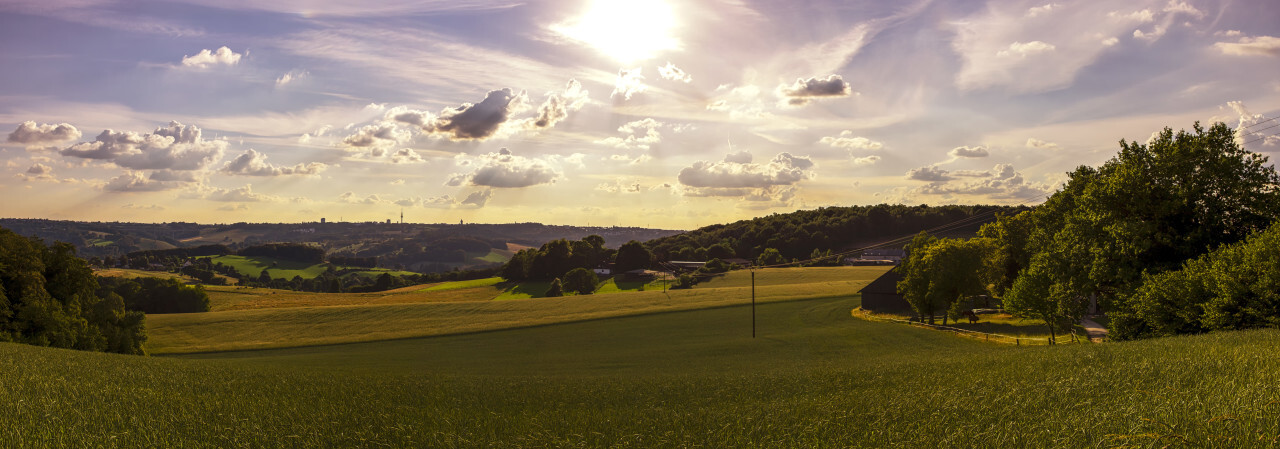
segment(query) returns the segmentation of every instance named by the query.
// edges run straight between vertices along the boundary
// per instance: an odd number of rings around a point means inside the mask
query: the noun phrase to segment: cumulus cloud
[[[643,92],[648,88],[643,82],[644,78],[641,73],[642,69],[638,67],[630,70],[624,69],[620,70],[615,81],[615,87],[610,97],[621,97],[625,100],[629,100],[635,95]]]
[[[169,190],[179,188],[186,184],[181,182],[155,180],[151,179],[141,172],[130,171],[116,177],[112,178],[102,185],[103,190],[109,192],[149,192]]]
[[[865,157],[855,158],[852,161],[855,166],[864,166],[873,165],[881,159],[880,156],[873,155]]]
[[[243,55],[234,52],[224,45],[216,50],[203,49],[197,54],[190,56],[184,56],[182,60],[182,65],[188,67],[201,68],[205,68],[216,65],[234,65],[238,63]]]
[[[614,182],[608,183],[601,183],[596,186],[595,190],[611,193],[639,193],[644,190],[639,181],[633,180],[628,180],[624,178],[617,178]]]
[[[391,161],[396,164],[425,162],[425,160],[422,156],[412,149],[408,148],[404,148],[399,150],[391,156]]]
[[[1032,18],[1047,15],[1056,9],[1061,8],[1061,4],[1050,3],[1040,6],[1033,7],[1028,9],[1026,16]]]
[[[399,128],[394,122],[384,122],[368,125],[359,128],[355,133],[344,138],[343,143],[350,147],[361,148],[384,148],[407,142],[412,136],[409,131]]]
[[[363,197],[359,197],[353,192],[348,191],[338,196],[339,202],[354,204],[376,205],[377,204],[389,203],[391,202],[383,199],[378,195],[373,194]]]
[[[54,180],[52,168],[42,163],[36,162],[31,165],[25,172],[17,174],[16,177],[24,181],[41,180]]]
[[[466,173],[454,173],[444,184],[450,186],[466,185],[505,188],[519,188],[554,182],[562,177],[555,161],[539,158],[530,158],[514,155],[507,149],[503,148],[497,152],[476,156],[474,160],[460,159],[459,165],[476,167],[473,171]]]
[[[751,163],[753,159],[753,155],[749,152],[745,150],[740,150],[740,151],[728,153],[724,158],[724,162],[735,164],[747,164]]]
[[[942,169],[932,166],[927,166],[909,170],[906,174],[907,179],[912,180],[935,182],[945,182],[954,179],[947,170]]]
[[[814,99],[823,98],[846,97],[852,94],[851,86],[838,75],[833,74],[824,79],[813,77],[807,79],[798,79],[791,85],[779,85],[776,90],[778,96],[784,99],[789,106],[801,106],[809,104]]]
[[[1280,56],[1280,37],[1267,36],[1247,37],[1242,37],[1236,42],[1218,42],[1213,46],[1224,54],[1240,56]]]
[[[957,158],[977,158],[988,157],[989,153],[986,147],[980,146],[961,146],[953,149],[947,154]]]
[[[492,189],[484,189],[486,190],[477,191],[470,194],[459,203],[466,206],[473,206],[478,208],[483,207],[493,197]]]
[[[785,152],[779,154],[767,163],[760,164],[751,162],[750,155],[741,152],[728,155],[724,160],[715,162],[698,161],[680,171],[677,179],[684,186],[703,189],[728,189],[732,191],[716,190],[698,192],[703,193],[720,193],[713,196],[742,196],[746,192],[739,189],[758,189],[767,187],[792,185],[815,176],[813,170],[815,164],[807,157],[798,157]]]
[[[193,125],[183,125],[175,120],[166,127],[161,127],[149,134],[139,134],[132,132],[118,132],[108,129],[99,134],[93,142],[85,142],[73,145],[60,151],[63,156],[109,161],[121,167],[138,170],[148,169],[157,170],[202,170],[222,158],[228,144],[222,140],[203,140],[201,129]]]
[[[81,131],[72,125],[66,123],[56,124],[38,124],[33,121],[24,121],[15,130],[8,135],[7,141],[11,143],[29,144],[29,145],[60,142],[78,139],[82,136]]]
[[[1227,103],[1227,107],[1233,110],[1238,116],[1238,122],[1235,128],[1235,141],[1243,147],[1247,144],[1259,142],[1264,146],[1272,146],[1280,144],[1280,136],[1265,133],[1260,131],[1270,127],[1256,127],[1261,124],[1272,120],[1260,114],[1253,114],[1246,107],[1242,101],[1232,101]],[[1152,135],[1152,140],[1159,134]]]
[[[658,130],[665,124],[651,118],[629,122],[617,128],[618,132],[623,133],[625,137],[609,137],[594,142],[619,148],[648,150],[653,145],[662,142],[662,135]]]
[[[1051,185],[1027,182],[1021,174],[1017,172],[1012,165],[1004,164],[998,164],[979,179],[972,181],[960,183],[947,183],[937,182],[917,188],[914,192],[919,194],[940,195],[961,195],[984,196],[995,199],[1013,199],[1020,200],[1025,202],[1046,194],[1051,190]]]
[[[247,184],[242,187],[230,189],[213,188],[204,193],[204,198],[211,201],[226,202],[266,202],[278,200],[278,198],[270,195],[261,194],[253,192],[251,184]]]
[[[672,63],[668,62],[666,65],[658,68],[659,75],[664,79],[673,81],[677,81],[686,83],[690,83],[692,80],[691,76],[683,70],[677,67]]]
[[[394,109],[387,114],[392,120],[417,126],[425,133],[445,137],[453,141],[484,140],[496,135],[503,124],[509,121],[512,115],[527,108],[528,98],[524,91],[515,92],[508,87],[488,92],[484,100],[476,104],[464,103],[457,107],[444,109],[436,117],[427,112]],[[564,117],[553,120],[554,111],[548,110],[547,127]],[[578,99],[568,100],[562,97],[559,101],[566,107]],[[570,94],[585,97],[585,92],[578,86],[577,90]],[[569,89],[573,89],[575,82],[571,81]]]
[[[553,127],[558,123],[568,117],[568,113],[579,110],[586,104],[589,98],[588,93],[577,80],[570,79],[563,92],[558,93],[554,92],[548,93],[546,101],[539,107],[537,116],[533,119],[526,122],[527,127],[537,129]]]
[[[1007,49],[998,51],[996,56],[1005,57],[1013,56],[1018,57],[1026,57],[1052,51],[1056,49],[1054,45],[1039,41],[1032,41],[1027,43],[1015,42],[1009,45]]]
[[[290,167],[277,166],[266,161],[268,156],[253,149],[249,149],[222,167],[221,172],[234,175],[255,176],[311,175],[319,174],[327,168],[326,164],[315,162],[304,164],[300,163]]]
[[[302,70],[293,70],[277,78],[275,82],[276,87],[281,87],[290,83],[304,78],[309,76],[309,72]]]
[[[1057,144],[1052,142],[1048,142],[1040,139],[1034,138],[1028,138],[1025,145],[1029,148],[1052,150],[1056,150],[1061,147]]]
[[[827,136],[820,139],[819,143],[826,144],[838,148],[869,150],[879,150],[883,148],[883,144],[879,142],[863,137],[854,136],[853,132],[848,130],[844,130],[837,136]]]

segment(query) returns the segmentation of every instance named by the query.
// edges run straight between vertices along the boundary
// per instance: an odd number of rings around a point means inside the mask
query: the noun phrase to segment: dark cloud
[[[794,106],[802,106],[817,98],[846,97],[852,94],[851,86],[838,75],[833,74],[824,79],[815,78],[803,79],[798,79],[791,85],[780,85],[777,89],[778,95],[786,99],[788,104]]]
[[[267,156],[253,149],[249,149],[222,167],[221,172],[234,175],[255,176],[311,175],[318,174],[327,168],[326,164],[314,162],[307,164],[299,163],[292,167],[276,166],[266,161]]]
[[[38,124],[33,121],[27,121],[20,124],[13,132],[8,135],[7,141],[11,143],[32,144],[53,143],[78,139],[82,136],[82,132],[72,125],[66,123],[56,124]]]
[[[502,124],[509,120],[513,111],[523,106],[527,100],[523,91],[516,94],[509,87],[489,92],[484,100],[476,104],[465,103],[457,108],[446,109],[431,123],[423,128],[428,133],[445,135],[452,140],[483,140],[494,135]]]
[[[201,170],[222,158],[228,143],[221,140],[204,140],[200,128],[173,121],[166,127],[157,128],[153,133],[141,135],[133,132],[118,132],[108,129],[99,134],[93,142],[83,142],[64,149],[59,153],[65,156],[110,161],[121,167],[138,170]]]
[[[685,186],[697,188],[726,189],[759,188],[781,185],[790,185],[815,176],[810,170],[815,165],[808,157],[797,157],[785,152],[779,154],[770,162],[763,164],[749,163],[749,154],[744,156],[743,152],[727,155],[724,161],[716,162],[699,161],[679,171],[678,180]],[[736,195],[715,195],[719,196],[738,196]]]

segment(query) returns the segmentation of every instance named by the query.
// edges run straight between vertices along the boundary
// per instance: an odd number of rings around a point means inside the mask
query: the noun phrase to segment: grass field
[[[659,288],[556,298],[522,298],[516,295],[540,295],[547,289],[545,283],[528,283],[511,286],[482,280],[364,294],[316,294],[278,290],[225,287],[208,287],[213,311],[208,313],[155,315],[148,316],[148,350],[157,354],[219,351],[358,342],[475,332],[622,316],[748,304],[751,300],[750,273],[735,271],[714,282],[707,282],[693,289],[663,291]],[[775,269],[758,271],[757,300],[762,303],[850,295],[886,271],[885,267],[841,267],[833,268]]]
[[[929,330],[849,318],[849,310],[860,305],[855,296],[764,303],[758,307],[758,338],[750,338],[750,306],[716,307],[448,336],[329,346],[144,358],[0,344],[0,405],[0,440],[8,447],[618,447],[763,447],[768,448],[883,447],[1275,447],[1280,434],[1279,331],[1248,331],[1114,344],[1025,347],[989,345]]]
[[[258,277],[263,269],[267,269],[273,278],[291,279],[297,275],[305,279],[315,278],[328,270],[329,264],[314,264],[277,259],[269,257],[255,256],[222,255],[211,257],[212,261],[233,267],[238,271],[252,277]],[[377,276],[387,271],[393,275],[411,275],[416,273],[378,268],[362,269],[354,274],[367,277]],[[355,268],[338,266],[335,269]]]

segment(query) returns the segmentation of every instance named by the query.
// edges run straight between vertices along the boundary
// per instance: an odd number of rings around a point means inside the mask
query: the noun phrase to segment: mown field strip
[[[694,289],[661,291],[651,290],[554,298],[519,299],[499,301],[431,301],[431,294],[460,295],[471,289],[405,292],[406,295],[420,295],[420,303],[343,305],[237,310],[192,314],[148,315],[148,351],[155,354],[225,351],[344,343],[443,335],[552,324],[565,322],[746,304],[751,300],[750,273],[734,273],[724,278],[707,282]],[[757,302],[770,302],[827,297],[849,296],[883,272],[884,268],[845,267],[824,269],[783,269],[758,273]]]

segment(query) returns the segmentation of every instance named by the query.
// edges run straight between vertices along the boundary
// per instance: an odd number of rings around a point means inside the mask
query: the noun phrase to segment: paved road
[[[1098,323],[1087,318],[1083,318],[1080,323],[1085,329],[1091,342],[1102,342],[1104,338],[1109,334],[1109,331]]]

